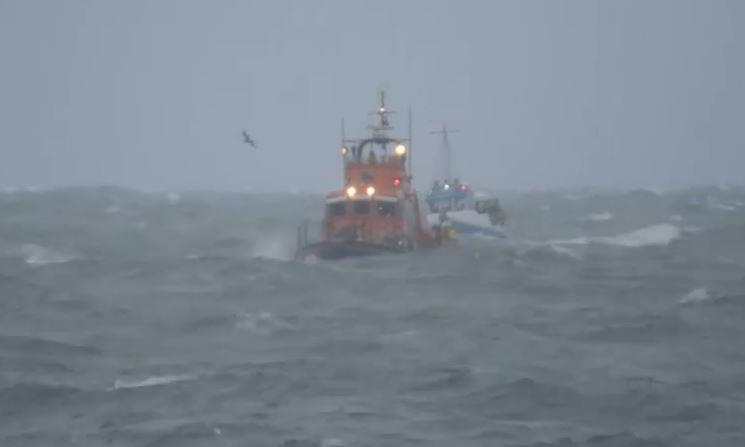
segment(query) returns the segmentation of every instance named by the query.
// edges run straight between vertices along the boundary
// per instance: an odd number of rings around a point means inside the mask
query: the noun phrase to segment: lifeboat
[[[354,140],[345,138],[342,125],[342,142],[340,151],[343,163],[343,183],[340,189],[330,192],[326,197],[320,240],[315,242],[308,242],[308,223],[299,227],[297,259],[316,257],[322,259],[336,259],[348,257],[408,252],[420,248],[437,246],[441,241],[441,236],[436,237],[421,208],[416,191],[412,185],[411,164],[411,137],[403,138],[391,136],[390,112],[385,105],[385,94],[381,91],[379,108],[373,113],[378,117],[376,123],[369,126],[370,137]]]

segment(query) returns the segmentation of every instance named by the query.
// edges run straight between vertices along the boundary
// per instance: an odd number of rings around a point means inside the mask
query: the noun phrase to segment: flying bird
[[[242,133],[244,139],[244,143],[246,143],[250,145],[254,148],[256,148],[257,147],[255,142],[245,130],[243,130]]]

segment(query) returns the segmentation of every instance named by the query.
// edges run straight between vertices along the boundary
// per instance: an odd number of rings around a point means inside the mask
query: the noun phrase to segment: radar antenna
[[[373,114],[378,115],[379,123],[368,126],[372,132],[374,137],[386,137],[386,131],[393,129],[393,128],[390,124],[389,115],[396,113],[388,110],[385,105],[385,91],[381,90],[379,94],[379,108],[374,112],[370,112]]]

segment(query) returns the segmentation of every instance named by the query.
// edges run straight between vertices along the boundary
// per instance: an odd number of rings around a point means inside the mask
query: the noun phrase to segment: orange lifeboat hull
[[[412,250],[412,248],[390,246],[362,241],[322,241],[307,245],[300,250],[296,256],[300,259],[306,259],[315,257],[319,259],[328,260],[334,260],[352,257],[374,256],[378,255],[404,253]]]

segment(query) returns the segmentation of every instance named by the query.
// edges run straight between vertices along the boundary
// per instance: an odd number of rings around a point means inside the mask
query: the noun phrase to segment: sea
[[[508,216],[504,239],[464,239],[450,246],[407,254],[332,261],[294,261],[297,227],[306,217],[318,224],[324,200],[315,195],[201,192],[146,192],[110,187],[46,189],[5,189],[0,192],[0,447],[122,446],[371,447],[435,446],[580,447],[686,447],[745,446],[745,188],[713,186],[670,191],[581,189],[504,192],[499,196]]]

